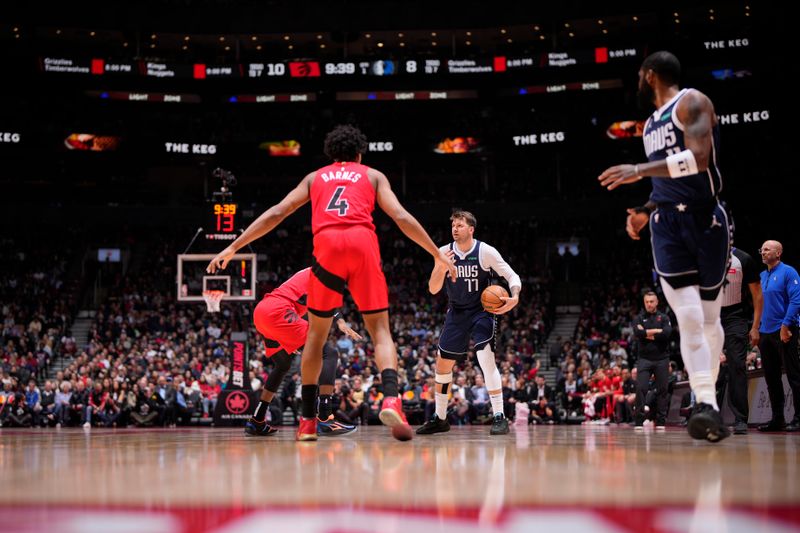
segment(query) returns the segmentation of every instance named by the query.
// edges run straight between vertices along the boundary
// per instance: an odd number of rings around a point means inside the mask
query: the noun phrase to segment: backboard
[[[256,253],[235,254],[226,269],[212,274],[206,273],[206,268],[211,260],[215,257],[215,254],[180,254],[177,258],[177,301],[182,302],[203,302],[202,291],[211,290],[220,290],[225,292],[224,301],[253,301],[256,297],[256,288],[257,270]]]

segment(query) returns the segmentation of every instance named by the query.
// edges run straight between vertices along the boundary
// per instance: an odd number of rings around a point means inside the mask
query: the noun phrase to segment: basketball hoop
[[[205,290],[202,294],[204,300],[207,306],[207,311],[210,313],[216,313],[220,311],[220,305],[222,300],[225,295],[225,291],[219,290]]]

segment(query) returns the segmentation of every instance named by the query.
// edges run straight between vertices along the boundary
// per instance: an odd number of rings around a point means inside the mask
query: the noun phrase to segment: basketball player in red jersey
[[[394,220],[403,233],[433,256],[435,262],[446,269],[452,279],[456,280],[456,270],[450,258],[436,246],[417,220],[400,204],[384,174],[360,163],[367,148],[366,138],[356,127],[338,126],[326,136],[324,151],[335,163],[309,174],[280,202],[266,211],[256,220],[230,245],[213,259],[207,268],[209,274],[225,268],[235,253],[244,246],[273,230],[280,222],[308,201],[312,203],[313,263],[308,295],[309,329],[302,360],[302,415],[296,439],[303,441],[317,440],[315,417],[318,388],[317,384],[322,364],[322,352],[335,309],[341,306],[344,288],[346,284],[361,313],[374,345],[376,361],[381,373],[385,397],[379,415],[380,420],[392,429],[393,437],[406,441],[414,435],[402,410],[402,403],[398,395],[396,348],[391,335],[388,317],[388,292],[381,266],[380,252],[372,216],[376,200],[381,209]]]
[[[253,415],[245,424],[245,434],[251,436],[268,436],[274,434],[277,430],[267,423],[266,417],[269,406],[281,383],[290,369],[292,358],[305,343],[307,337],[308,323],[303,317],[307,312],[307,295],[311,272],[310,267],[299,271],[278,287],[263,297],[254,310],[253,321],[259,333],[265,338],[265,356],[275,364],[264,385],[260,399]],[[338,352],[328,342],[323,347],[322,370],[319,381],[320,391],[318,412],[316,422],[318,435],[325,436],[343,435],[355,431],[355,426],[335,421],[333,414],[332,396],[338,363]],[[337,325],[340,330],[354,340],[361,340],[361,336],[349,327],[343,319],[339,318]]]

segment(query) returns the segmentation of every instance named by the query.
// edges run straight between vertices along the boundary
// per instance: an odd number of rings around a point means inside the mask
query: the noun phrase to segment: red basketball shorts
[[[388,291],[381,265],[381,259],[377,236],[372,229],[360,226],[353,226],[345,229],[337,228],[326,229],[313,236],[314,254],[307,302],[309,311],[319,316],[330,317],[342,304],[345,285],[350,292],[361,313],[374,313],[388,310]]]
[[[300,317],[290,301],[281,297],[268,295],[256,305],[253,316],[254,323],[259,333],[264,337],[266,346],[266,356],[270,357],[281,350],[285,350],[288,354],[292,354],[305,344],[308,330],[308,322]]]

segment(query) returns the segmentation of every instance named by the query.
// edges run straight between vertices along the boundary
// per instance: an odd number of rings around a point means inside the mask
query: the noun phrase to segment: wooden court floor
[[[404,443],[393,441],[384,427],[368,427],[344,437],[322,439],[316,443],[295,443],[292,427],[267,438],[246,438],[240,429],[0,430],[0,531],[123,531],[166,532],[312,531],[316,532],[419,531],[592,531],[800,531],[800,434],[734,436],[719,444],[692,441],[682,428],[669,428],[665,433],[635,433],[630,427],[613,426],[530,426],[501,437],[489,437],[487,425],[453,429],[450,433],[423,437]]]

